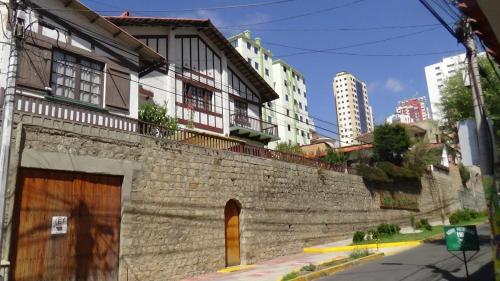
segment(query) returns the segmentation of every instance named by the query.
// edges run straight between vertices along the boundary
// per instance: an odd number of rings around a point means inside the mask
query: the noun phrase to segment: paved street
[[[356,267],[333,276],[320,279],[322,281],[354,281],[358,280],[367,281],[373,280],[396,281],[432,281],[445,280],[450,281],[461,280],[465,280],[465,269],[463,263],[447,251],[443,239],[432,243],[427,244],[412,249],[362,266]],[[478,280],[484,281],[493,280],[493,271],[491,259],[491,254],[489,246],[489,226],[483,225],[478,228],[480,237],[481,249],[472,259],[469,263],[470,281]],[[475,252],[469,252],[466,256],[471,257]]]

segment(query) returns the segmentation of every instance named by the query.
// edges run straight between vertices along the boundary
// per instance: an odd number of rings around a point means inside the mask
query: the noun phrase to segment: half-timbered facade
[[[207,20],[134,17],[126,12],[120,16],[106,18],[130,33],[166,58],[168,63],[165,67],[153,70],[140,79],[142,91],[146,99],[152,97],[155,102],[167,105],[169,114],[176,117],[179,123],[188,127],[228,136],[241,138],[253,144],[261,145],[279,139],[276,125],[261,120],[261,105],[278,97],[274,91],[256,71],[247,63],[218,30]]]

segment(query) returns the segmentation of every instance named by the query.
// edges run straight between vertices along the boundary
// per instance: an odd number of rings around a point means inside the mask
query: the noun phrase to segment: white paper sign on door
[[[53,216],[52,219],[51,235],[57,235],[66,234],[68,226],[67,227],[68,220],[67,216]]]

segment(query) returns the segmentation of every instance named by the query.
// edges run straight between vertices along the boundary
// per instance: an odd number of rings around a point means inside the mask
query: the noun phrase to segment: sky
[[[188,0],[178,1],[156,0],[82,0],[82,2],[104,15],[116,15],[127,9],[132,15],[170,17],[209,18],[227,37],[250,29],[252,38],[260,37],[265,48],[270,49],[275,58],[282,58],[305,76],[310,115],[316,118],[316,125],[327,130],[317,129],[321,134],[336,137],[331,131],[336,131],[336,116],[331,79],[340,71],[348,71],[367,84],[369,100],[373,110],[376,123],[381,123],[394,112],[398,101],[407,98],[422,96],[428,96],[424,70],[424,66],[439,62],[444,57],[464,52],[457,42],[417,0],[284,0],[280,2],[273,0]],[[267,5],[203,10],[203,8],[262,3],[275,3]],[[336,48],[335,52],[305,52],[304,49],[315,50],[322,50]],[[381,54],[388,55],[410,55],[408,56],[372,56]],[[388,29],[373,29],[388,26],[395,27]],[[416,25],[420,27],[407,28]]]

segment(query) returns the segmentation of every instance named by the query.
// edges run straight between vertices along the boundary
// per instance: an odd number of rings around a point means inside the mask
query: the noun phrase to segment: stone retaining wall
[[[102,159],[118,165],[133,163],[133,168],[124,171],[124,177],[130,179],[130,190],[123,195],[120,255],[120,280],[175,280],[194,275],[217,270],[225,266],[224,206],[228,200],[235,199],[241,204],[240,225],[241,257],[242,263],[251,263],[301,251],[305,247],[350,237],[353,231],[370,229],[382,222],[391,222],[408,225],[412,214],[432,220],[442,220],[453,210],[459,207],[458,188],[450,178],[457,177],[458,171],[452,167],[450,175],[438,172],[423,178],[419,202],[420,212],[380,209],[379,195],[374,189],[365,185],[361,177],[273,160],[176,143],[159,141],[151,138],[121,133],[37,120],[24,116],[17,121],[25,124],[18,127],[13,135],[17,144],[12,156],[13,168],[10,185],[10,195],[14,187],[16,163],[22,166],[30,167],[43,163],[41,167],[63,169],[50,161],[23,159],[23,154],[68,157],[80,167],[94,164],[88,159]],[[103,168],[102,173],[114,173]]]

